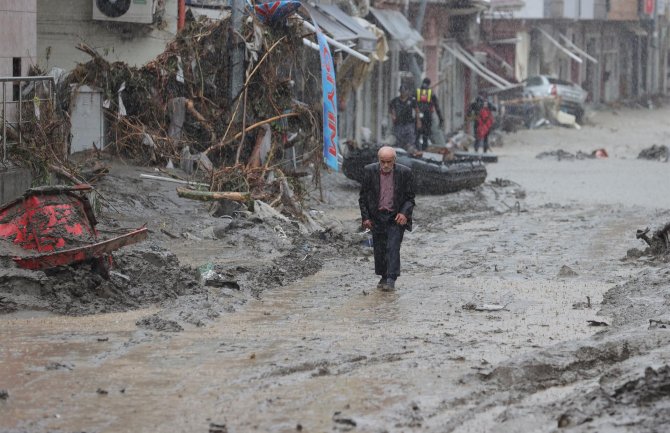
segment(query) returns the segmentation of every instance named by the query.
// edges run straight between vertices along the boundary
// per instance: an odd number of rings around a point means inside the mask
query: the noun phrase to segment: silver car
[[[523,81],[524,91],[524,96],[531,97],[551,97],[560,98],[560,106],[561,110],[574,115],[578,122],[582,120],[584,115],[584,106],[588,93],[579,86],[568,81],[543,75],[539,75],[530,77]]]

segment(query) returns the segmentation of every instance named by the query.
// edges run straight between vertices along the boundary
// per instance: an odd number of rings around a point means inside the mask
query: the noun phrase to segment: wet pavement
[[[202,326],[185,324],[183,332],[161,332],[137,328],[136,321],[157,312],[158,308],[76,317],[22,311],[0,317],[0,387],[10,395],[0,402],[0,431],[173,432],[217,431],[223,424],[228,432],[357,431],[363,432],[428,431],[501,431],[554,431],[563,419],[566,426],[595,426],[596,431],[646,431],[637,411],[630,412],[621,423],[594,424],[568,403],[608,382],[613,364],[622,369],[618,378],[632,381],[626,390],[640,387],[637,381],[645,366],[653,366],[658,390],[665,382],[663,349],[669,337],[621,325],[620,336],[608,328],[589,326],[589,319],[613,324],[613,316],[598,314],[604,297],[616,285],[636,278],[642,265],[625,259],[628,248],[644,246],[634,238],[635,229],[667,217],[670,195],[658,188],[650,195],[650,185],[660,185],[668,164],[622,159],[638,152],[627,143],[613,143],[612,160],[556,161],[536,160],[533,155],[559,143],[568,150],[587,149],[603,131],[594,126],[578,131],[563,130],[527,131],[506,138],[506,147],[499,150],[500,163],[489,166],[489,179],[506,178],[518,183],[503,187],[490,183],[474,191],[417,199],[415,231],[406,235],[402,250],[403,272],[393,293],[375,289],[371,250],[355,242],[340,254],[323,255],[316,273],[250,297],[228,288],[208,288],[207,299],[237,298],[234,311],[214,318]],[[347,180],[332,177],[332,194],[321,208],[341,221],[349,239],[357,239],[356,186]],[[236,255],[234,249],[210,243],[173,245],[180,262],[198,266],[208,261],[232,266],[251,261],[253,254]],[[282,240],[257,247],[266,253],[260,266],[268,266],[268,258],[281,257]],[[490,306],[489,311],[475,311],[472,306]],[[606,408],[592,409],[606,418]]]

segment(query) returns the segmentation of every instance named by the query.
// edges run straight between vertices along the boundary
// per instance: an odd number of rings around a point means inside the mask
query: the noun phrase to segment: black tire
[[[131,0],[96,0],[96,4],[99,10],[105,15],[111,18],[117,18],[127,13],[131,5]]]

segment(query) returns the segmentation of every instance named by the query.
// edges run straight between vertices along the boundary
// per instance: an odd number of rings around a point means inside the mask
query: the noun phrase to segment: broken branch
[[[177,194],[181,197],[204,201],[224,200],[228,200],[240,202],[244,202],[250,199],[250,193],[234,192],[220,192],[198,191],[185,188],[177,188]]]

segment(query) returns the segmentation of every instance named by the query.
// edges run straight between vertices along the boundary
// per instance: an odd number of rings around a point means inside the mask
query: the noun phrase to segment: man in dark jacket
[[[400,275],[400,248],[405,229],[412,231],[412,214],[414,206],[413,177],[411,169],[395,162],[396,154],[393,148],[385,146],[378,150],[378,158],[379,162],[367,165],[364,170],[364,178],[360,189],[359,202],[363,227],[372,231],[375,263],[375,274],[382,276],[377,287],[386,290],[394,290],[396,278]]]
[[[414,147],[416,127],[418,126],[418,111],[415,99],[411,96],[409,88],[403,84],[400,88],[400,95],[392,100],[389,105],[389,113],[393,126],[393,134],[396,139],[396,146],[408,150]]]

